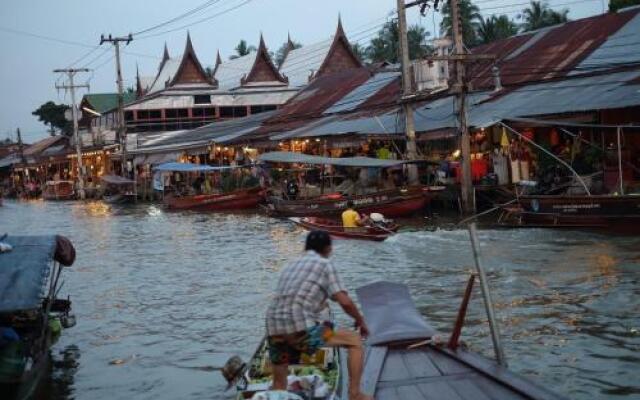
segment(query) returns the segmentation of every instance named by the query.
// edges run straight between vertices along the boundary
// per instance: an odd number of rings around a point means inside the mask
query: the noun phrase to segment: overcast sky
[[[111,0],[107,1],[75,0],[1,0],[0,5],[0,140],[20,126],[26,141],[30,142],[46,136],[45,127],[30,113],[48,99],[60,103],[70,103],[69,95],[55,89],[57,75],[51,73],[53,69],[66,67],[92,50],[99,43],[100,33],[122,35],[147,29],[207,3],[207,7],[184,19],[140,35],[125,50],[122,60],[126,86],[134,85],[136,63],[142,75],[154,75],[166,40],[172,57],[183,51],[187,30],[189,30],[199,59],[205,65],[213,64],[217,49],[226,60],[240,39],[256,45],[261,31],[270,49],[275,51],[286,39],[289,31],[294,40],[308,45],[333,35],[340,12],[349,38],[365,46],[396,4],[395,0],[190,0]],[[89,82],[92,93],[115,92],[115,70],[112,47],[104,45],[91,53],[75,66],[93,68],[93,73],[78,75],[80,83]],[[550,5],[571,8],[570,18],[575,19],[601,13],[603,9],[603,0],[551,0]],[[526,1],[477,0],[484,15],[507,12],[514,19]],[[409,10],[410,23],[421,23],[431,33],[439,23],[439,15],[431,13],[421,18],[416,9]],[[65,43],[34,36],[54,38]],[[161,33],[153,38],[143,36]],[[87,91],[81,89],[78,99]],[[193,24],[210,16],[206,21]]]

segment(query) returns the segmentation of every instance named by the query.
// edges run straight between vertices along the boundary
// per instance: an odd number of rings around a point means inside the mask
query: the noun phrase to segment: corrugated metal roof
[[[241,86],[241,79],[250,72],[256,58],[257,52],[253,51],[252,52],[244,56],[225,61],[218,66],[214,76],[218,83],[220,89],[229,89]]]
[[[497,54],[501,79],[504,86],[513,85],[565,76],[592,56],[591,62],[597,60],[595,51],[635,17],[640,10],[631,10],[623,12],[610,13],[569,22],[529,34],[512,37],[473,49],[473,53]],[[478,62],[468,70],[468,76],[472,77],[471,83],[474,88],[487,88],[493,86],[493,79],[491,71],[494,61]],[[629,33],[635,37],[634,42],[638,42],[639,31],[633,22],[629,27]],[[623,53],[619,53],[625,61],[630,59],[624,58]]]
[[[333,42],[333,37],[328,39],[314,44],[304,46],[290,51],[279,70],[283,74],[289,79],[290,86],[300,87],[306,85],[309,81],[309,76],[318,71],[327,56]]]
[[[328,114],[337,113],[354,110],[374,96],[381,90],[393,82],[399,79],[400,75],[400,72],[383,72],[377,73],[361,85],[358,86],[345,96],[332,105],[331,107],[324,112],[324,114]]]
[[[217,122],[195,129],[189,131],[171,132],[165,132],[155,135],[152,140],[147,140],[134,151],[131,153],[147,153],[173,151],[181,149],[200,147],[205,146],[212,142],[223,143],[247,134],[252,132],[259,128],[263,121],[273,116],[278,111],[272,111],[241,118]]]
[[[43,151],[52,146],[62,141],[68,141],[68,137],[63,135],[59,135],[55,136],[52,136],[41,140],[37,142],[26,148],[22,153],[26,156],[39,155]]]
[[[165,89],[166,83],[170,81],[174,78],[181,64],[182,56],[179,57],[167,59],[164,63],[156,78],[148,92],[149,94],[157,92],[161,90]]]
[[[83,99],[87,101],[93,110],[97,111],[99,113],[104,113],[108,111],[112,110],[116,108],[118,103],[118,93],[90,93],[84,95]],[[129,92],[123,94],[124,105],[133,101],[134,101],[136,97],[135,93],[127,93]]]
[[[603,44],[580,63],[572,73],[576,73],[582,70],[591,70],[598,67],[609,68],[613,65],[627,63],[640,62],[640,13],[636,9],[636,15],[619,30],[607,38]]]

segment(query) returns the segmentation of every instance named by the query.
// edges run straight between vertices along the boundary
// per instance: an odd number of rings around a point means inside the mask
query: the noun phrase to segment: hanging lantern
[[[558,133],[556,129],[554,128],[553,128],[550,133],[550,143],[552,147],[555,146],[557,146],[560,142],[560,138]]]

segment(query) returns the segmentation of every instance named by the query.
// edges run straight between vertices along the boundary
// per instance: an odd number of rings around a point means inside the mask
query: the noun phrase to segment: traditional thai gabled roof
[[[221,89],[231,89],[241,87],[287,86],[288,80],[280,73],[274,64],[268,52],[263,36],[261,34],[259,48],[246,55],[229,60],[216,65],[214,75]]]
[[[269,83],[275,83],[279,82],[283,84],[287,84],[288,80],[280,74],[277,68],[274,64],[269,54],[262,34],[261,33],[259,46],[257,50],[253,65],[247,75],[241,79],[242,86],[246,86],[254,84]]]
[[[362,63],[354,53],[342,26],[341,18],[339,18],[336,31],[332,38],[310,45],[288,51],[285,59],[280,68],[280,72],[289,79],[290,85],[295,86],[304,86],[314,79],[321,75],[348,69],[362,67]]]
[[[203,68],[196,55],[191,41],[190,34],[187,34],[185,49],[181,57],[177,58],[170,58],[166,45],[158,74],[150,88],[148,93],[153,93],[166,88],[181,85],[191,85],[196,84],[202,86],[215,86],[216,84],[206,72]]]

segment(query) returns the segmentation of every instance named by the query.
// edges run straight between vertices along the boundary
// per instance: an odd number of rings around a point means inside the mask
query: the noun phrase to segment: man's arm
[[[361,336],[367,337],[369,333],[366,324],[362,315],[355,304],[345,290],[336,293],[332,296],[332,300],[336,301],[347,314],[352,317],[355,321],[356,326],[360,331]]]

